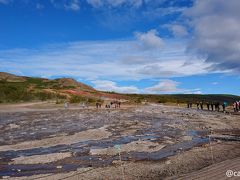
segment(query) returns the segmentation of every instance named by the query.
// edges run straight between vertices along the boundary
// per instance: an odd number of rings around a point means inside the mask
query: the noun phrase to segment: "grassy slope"
[[[54,81],[45,81],[44,79],[38,78],[25,78],[25,81],[17,82],[10,82],[5,80],[1,80],[0,83],[0,102],[12,102],[27,101],[40,100],[44,100],[56,98],[62,98],[64,99],[66,97],[59,95],[61,94],[54,93],[50,93],[43,90],[47,88],[54,89],[58,89],[60,88],[58,83]]]
[[[223,94],[208,94],[204,95],[196,94],[180,94],[162,95],[147,95],[141,94],[143,95],[136,95],[138,94],[130,95],[131,94],[127,95],[134,100],[136,101],[140,101],[142,102],[146,100],[151,102],[162,103],[170,102],[175,103],[183,103],[192,102],[194,103],[198,101],[211,102],[221,102],[219,103],[226,102],[231,103],[235,101],[240,99],[240,97],[239,96]]]

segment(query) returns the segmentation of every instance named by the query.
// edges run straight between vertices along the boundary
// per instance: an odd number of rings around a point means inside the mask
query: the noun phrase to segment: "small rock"
[[[192,137],[190,136],[183,136],[183,140],[186,141],[191,141],[192,139]]]
[[[122,162],[117,160],[113,160],[115,161],[112,161],[112,164],[118,165],[122,164]]]
[[[174,144],[174,142],[169,140],[165,141],[166,144]]]
[[[168,160],[164,163],[168,165],[171,164],[171,160]]]
[[[9,127],[12,129],[19,128],[20,126],[16,124],[9,124]]]

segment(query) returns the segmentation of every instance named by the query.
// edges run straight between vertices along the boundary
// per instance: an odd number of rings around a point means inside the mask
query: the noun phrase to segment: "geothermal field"
[[[227,178],[226,171],[239,169],[240,165],[240,116],[236,114],[193,109],[184,107],[155,104],[124,106],[120,108],[98,109],[94,107],[84,108],[73,106],[67,109],[60,107],[55,107],[43,105],[17,105],[1,106],[0,115],[0,179],[27,179],[56,180],[67,179],[71,180],[86,179],[195,179],[206,179],[222,179]]]

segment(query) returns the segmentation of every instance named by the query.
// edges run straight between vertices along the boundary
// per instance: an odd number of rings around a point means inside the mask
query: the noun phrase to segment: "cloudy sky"
[[[236,0],[114,0],[0,0],[0,71],[21,75],[51,78],[66,77],[71,77],[88,84],[100,90],[128,93],[153,93],[162,94],[183,93],[206,94],[215,93],[240,95],[240,1]]]

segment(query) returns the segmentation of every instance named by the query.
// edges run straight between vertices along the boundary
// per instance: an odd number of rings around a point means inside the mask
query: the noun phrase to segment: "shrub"
[[[70,99],[70,103],[79,103],[83,101],[86,101],[86,98],[79,96],[72,96]]]

